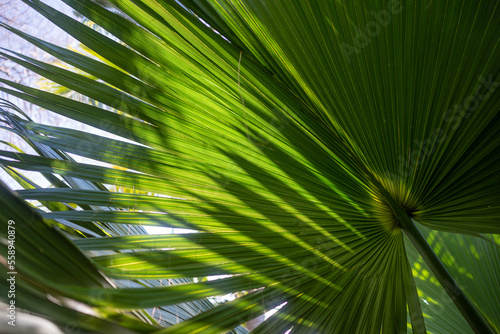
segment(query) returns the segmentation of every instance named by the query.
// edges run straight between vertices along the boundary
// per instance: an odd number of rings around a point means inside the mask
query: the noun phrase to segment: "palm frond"
[[[259,333],[383,333],[470,331],[488,333],[499,329],[498,301],[491,297],[498,288],[498,240],[488,234],[499,234],[500,96],[497,89],[500,79],[500,8],[496,1],[389,2],[301,1],[162,0],[110,1],[131,20],[89,1],[63,1],[115,37],[110,38],[36,0],[24,1],[102,58],[105,62],[48,43],[2,24],[8,30],[96,79],[7,51],[0,54],[57,83],[112,108],[101,108],[2,79],[0,90],[109,133],[113,137],[37,123],[5,111],[9,128],[40,149],[39,156],[1,150],[0,162],[7,168],[34,171],[86,185],[77,187],[67,181],[52,188],[27,187],[16,194],[23,199],[55,204],[54,208],[36,214],[37,224],[48,228],[40,219],[66,221],[83,227],[160,225],[191,229],[189,234],[149,236],[139,233],[103,236],[85,235],[63,245],[77,255],[53,264],[57,267],[67,262],[89,272],[80,280],[129,280],[143,284],[132,288],[92,284],[77,286],[69,279],[55,285],[50,277],[38,275],[37,261],[19,265],[26,270],[26,286],[39,279],[56,294],[89,305],[103,321],[139,332],[172,333],[223,333],[276,308],[280,309],[252,332]],[[189,303],[233,292],[242,295],[232,301],[206,309],[164,330],[152,325],[138,326],[137,316],[117,315],[132,310]],[[145,283],[160,279],[180,279],[179,284],[167,286]],[[221,280],[195,283],[188,278],[225,275]],[[72,154],[100,162],[93,165],[73,161]],[[108,191],[111,186],[135,189],[132,193]],[[39,309],[35,310],[51,319],[57,316]],[[58,209],[57,205],[74,205],[70,210]],[[59,233],[50,228],[43,237]],[[10,194],[7,201],[22,204]],[[30,243],[36,234],[23,236]]]

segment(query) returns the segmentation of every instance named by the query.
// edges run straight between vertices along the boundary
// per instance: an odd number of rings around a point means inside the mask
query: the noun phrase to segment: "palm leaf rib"
[[[243,324],[267,313],[269,317],[251,333],[492,333],[500,331],[499,274],[500,156],[500,6],[496,1],[364,2],[331,1],[159,0],[110,1],[117,9],[108,9],[93,1],[62,0],[103,30],[97,31],[37,0],[22,0],[83,44],[93,57],[59,47],[1,23],[4,28],[79,71],[73,71],[2,48],[0,55],[94,102],[88,103],[0,78],[1,91],[103,131],[91,133],[35,122],[9,103],[1,104],[2,128],[20,136],[36,153],[30,154],[11,146],[0,151],[0,166],[23,187],[14,194],[2,186],[1,205],[16,208],[15,214],[2,210],[2,241],[7,239],[7,222],[15,219],[19,233],[19,306],[49,319],[62,329],[70,325],[84,332],[122,333],[248,333]],[[190,229],[186,234],[146,235],[143,225]],[[43,189],[24,172],[38,172],[52,185]],[[209,301],[232,292],[238,298],[221,304]],[[6,262],[7,243],[2,242],[1,263]],[[203,278],[219,275],[224,277],[209,282]],[[75,156],[91,159],[78,163]]]

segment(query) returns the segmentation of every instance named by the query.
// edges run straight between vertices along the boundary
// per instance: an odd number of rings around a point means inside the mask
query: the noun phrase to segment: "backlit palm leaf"
[[[55,268],[70,264],[88,272],[79,285],[72,282],[71,275],[57,284],[33,271],[37,264],[19,264],[20,279],[27,289],[34,289],[33,276],[54,294],[90,305],[98,319],[139,332],[176,333],[222,333],[278,306],[282,308],[252,332],[262,333],[372,333],[433,332],[499,332],[498,273],[498,243],[499,223],[500,95],[497,89],[500,71],[500,9],[495,1],[388,2],[304,1],[112,1],[132,22],[91,2],[64,1],[120,40],[120,44],[35,0],[28,3],[115,67],[44,42],[4,26],[61,60],[99,79],[95,80],[18,54],[1,53],[43,76],[121,112],[117,113],[7,81],[0,90],[134,142],[130,142],[32,122],[25,118],[9,118],[23,126],[25,138],[43,147],[96,160],[121,168],[81,164],[63,157],[41,157],[1,151],[3,164],[14,168],[55,174],[101,185],[94,189],[69,186],[17,191],[24,200],[78,204],[78,210],[53,210],[37,213],[46,219],[84,226],[91,224],[167,225],[197,231],[182,235],[98,237],[87,235],[63,246],[75,253],[93,251],[90,261],[71,257],[52,260]],[[137,324],[137,316],[116,316],[116,312],[182,303],[242,291],[241,297],[165,329]],[[104,279],[144,280],[202,277],[214,275],[230,275],[220,280],[159,287],[111,288]],[[121,186],[163,196],[108,191],[103,185]],[[60,323],[67,320],[39,309],[35,310]],[[23,205],[15,198],[6,194],[5,205]],[[58,233],[50,228],[43,232],[47,240]],[[83,320],[76,323],[87,330],[96,330]],[[12,217],[2,212],[2,224]],[[36,225],[45,226],[36,215]]]

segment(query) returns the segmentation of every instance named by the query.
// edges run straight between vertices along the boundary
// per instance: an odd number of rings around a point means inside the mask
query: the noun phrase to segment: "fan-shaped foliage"
[[[1,151],[1,164],[25,187],[15,195],[3,190],[0,234],[7,239],[7,221],[15,221],[19,306],[38,313],[63,326],[69,322],[83,331],[159,333],[222,333],[281,305],[280,309],[251,333],[340,333],[425,333],[500,332],[499,237],[500,163],[500,9],[497,1],[289,1],[175,0],[110,1],[126,15],[118,15],[90,1],[63,0],[119,40],[111,39],[38,1],[25,1],[104,59],[106,63],[40,40],[8,26],[2,26],[89,76],[83,75],[5,50],[0,54],[59,84],[117,110],[100,108],[2,79],[0,90],[120,137],[114,138],[32,122],[20,113],[2,109],[7,128],[21,136],[35,148],[38,155]],[[201,303],[206,307],[169,320],[163,330],[147,312],[122,312],[157,307],[192,307]],[[159,225],[192,229],[194,233],[150,236],[139,231],[110,233],[123,226]],[[38,171],[47,177],[54,187],[42,189],[29,182],[19,170]],[[213,307],[204,298],[241,291],[236,300]],[[70,153],[102,162],[95,165],[74,162]],[[186,279],[228,274],[223,280],[193,282]],[[46,210],[32,210],[20,199],[40,201]],[[184,280],[168,286],[151,283],[169,279]],[[134,288],[115,285],[123,280],[140,283]],[[135,190],[127,192],[108,191],[112,185]]]

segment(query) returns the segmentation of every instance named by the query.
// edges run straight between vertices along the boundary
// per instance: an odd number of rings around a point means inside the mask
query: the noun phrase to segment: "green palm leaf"
[[[25,295],[50,289],[52,295],[77,301],[93,310],[96,319],[137,332],[178,333],[222,333],[277,307],[281,307],[252,333],[405,333],[409,327],[415,333],[491,332],[499,330],[498,275],[500,120],[499,116],[500,36],[499,5],[493,1],[392,2],[294,1],[110,1],[132,20],[89,1],[64,0],[68,5],[117,38],[111,39],[38,1],[25,1],[102,58],[103,62],[51,44],[7,26],[2,26],[88,75],[79,74],[5,50],[0,54],[43,76],[112,108],[100,108],[2,79],[0,90],[119,137],[110,137],[32,122],[29,118],[5,110],[6,127],[39,149],[37,155],[0,151],[0,163],[20,180],[20,170],[36,171],[53,179],[54,188],[25,187],[16,194],[25,200],[37,200],[47,209],[33,214],[41,231],[18,236],[29,245],[40,232],[47,241],[62,236],[52,226],[59,224],[80,234],[56,247],[52,241],[43,248],[47,255],[25,255],[30,262],[18,264]],[[241,293],[239,298],[219,306],[208,305],[164,330],[154,324],[138,325],[148,314],[128,311],[192,303],[233,292]],[[59,282],[38,272],[50,268],[81,267],[87,274],[78,285],[67,272]],[[139,231],[142,224],[187,228],[194,232],[181,235],[146,236]],[[138,227],[133,235],[104,233],[124,224]],[[58,316],[39,307],[35,311],[60,324],[75,315]],[[216,281],[194,283],[187,278],[229,275]],[[149,283],[159,279],[179,279],[178,285],[165,286]],[[25,205],[6,191],[3,205]],[[70,154],[97,160],[97,165],[74,162]],[[123,280],[140,283],[133,288],[104,284]],[[97,330],[84,319],[75,321],[84,330]],[[135,190],[130,193],[108,191],[112,185]],[[19,214],[15,218],[29,226],[30,217]],[[2,215],[2,225],[12,219],[7,213]],[[56,256],[64,249],[72,256]]]

